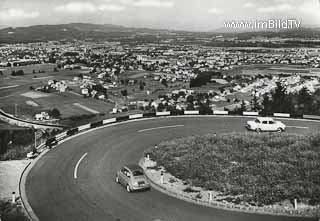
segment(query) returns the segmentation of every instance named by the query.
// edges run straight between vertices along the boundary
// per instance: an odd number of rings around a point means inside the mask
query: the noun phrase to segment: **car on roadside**
[[[116,177],[115,179],[116,183],[118,183],[126,187],[127,192],[131,192],[133,191],[150,189],[150,185],[147,179],[143,170],[139,165],[134,164],[130,164],[125,166],[124,166],[116,173]]]
[[[27,153],[27,157],[28,159],[32,159],[36,158],[39,154],[37,150],[33,150],[33,151]]]
[[[45,143],[45,146],[49,148],[50,149],[54,146],[58,144],[58,142],[55,137],[54,137],[47,139]]]
[[[286,127],[287,126],[280,121],[275,121],[273,118],[269,117],[257,117],[255,120],[247,121],[246,125],[246,129],[255,131],[259,133],[265,131],[274,131],[281,132],[285,131]]]

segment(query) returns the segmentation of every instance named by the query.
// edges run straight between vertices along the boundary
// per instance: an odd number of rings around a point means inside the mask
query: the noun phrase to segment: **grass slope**
[[[220,191],[226,194],[237,196],[243,201],[247,202],[254,205],[269,205],[286,200],[292,200],[296,198],[301,202],[312,205],[320,204],[320,134],[306,136],[291,134],[235,134],[231,134],[196,136],[183,138],[162,142],[157,149],[152,149],[148,150],[152,159],[156,161],[177,178],[188,181],[193,185],[199,186],[208,189]]]

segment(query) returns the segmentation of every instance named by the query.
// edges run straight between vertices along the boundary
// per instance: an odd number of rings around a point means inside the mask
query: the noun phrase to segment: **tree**
[[[121,90],[122,97],[123,96],[128,96],[128,94],[127,89],[123,89],[125,90]]]
[[[161,112],[164,111],[165,107],[162,103],[159,103],[158,108],[157,106],[157,111]]]
[[[168,84],[166,79],[162,79],[161,81],[161,85],[162,84],[166,87],[168,87]]]
[[[245,101],[243,100],[242,100],[240,109],[241,109],[242,112],[246,111],[247,108],[246,107]]]
[[[299,91],[297,100],[298,110],[299,108],[298,112],[303,113],[301,114],[306,113],[312,109],[313,99],[311,95],[309,90],[305,87],[304,87]]]
[[[286,94],[286,88],[279,82],[277,82],[277,86],[274,91],[274,92],[271,93],[271,99],[269,99],[269,97],[264,96],[263,104],[264,108],[264,112],[287,112],[289,113],[293,111],[294,107],[293,108],[292,96]]]
[[[262,105],[263,107],[263,111],[267,113],[269,112],[273,112],[271,111],[272,109],[271,104],[271,100],[269,95],[268,94],[264,94],[263,97]]]
[[[10,139],[9,136],[9,131],[5,130],[1,130],[0,133],[0,154],[2,154],[6,152],[8,148],[8,144]]]
[[[277,87],[275,89],[274,93],[272,95],[272,110],[275,112],[282,112],[284,108],[285,109],[284,105],[286,104],[285,99],[286,101],[286,88],[279,82],[277,82]]]
[[[53,118],[59,118],[61,115],[60,111],[57,109],[56,108],[52,109],[49,113],[49,115]]]
[[[13,70],[11,74],[13,76],[20,76],[24,75],[24,71],[23,70],[19,70],[17,71]]]
[[[143,91],[145,86],[145,82],[140,81],[139,86],[140,90]]]
[[[193,104],[194,100],[194,99],[193,95],[189,95],[187,98],[187,102]]]
[[[258,98],[256,94],[256,90],[255,89],[252,101],[252,108],[254,111],[258,111],[260,108],[260,106]]]

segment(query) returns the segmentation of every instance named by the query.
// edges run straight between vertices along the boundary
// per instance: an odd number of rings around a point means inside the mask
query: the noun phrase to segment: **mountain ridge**
[[[22,43],[42,41],[65,40],[71,40],[75,39],[80,40],[90,39],[98,41],[109,40],[114,40],[130,36],[143,35],[158,35],[167,36],[172,35],[202,37],[213,37],[217,35],[222,35],[228,37],[252,38],[257,36],[266,37],[297,38],[320,38],[320,28],[304,28],[288,30],[264,30],[252,32],[235,32],[237,31],[224,32],[221,30],[202,32],[162,29],[141,28],[133,27],[127,27],[119,25],[107,24],[77,23],[69,23],[67,24],[43,25],[36,25],[25,27],[9,27],[0,29],[0,43]]]

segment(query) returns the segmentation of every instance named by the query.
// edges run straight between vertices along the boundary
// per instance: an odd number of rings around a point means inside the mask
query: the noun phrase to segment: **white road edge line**
[[[173,125],[169,126],[164,126],[160,127],[150,128],[146,129],[138,130],[138,132],[142,132],[154,130],[158,129],[173,128],[178,127],[182,127],[185,125]]]
[[[286,126],[287,128],[291,128],[304,129],[309,129],[309,127],[295,126]]]
[[[79,160],[76,165],[74,171],[74,179],[77,179],[77,171],[80,164],[82,160],[86,157],[87,153],[85,153]]]
[[[176,125],[167,126],[159,127],[154,127],[146,129],[140,130],[138,130],[139,133],[142,132],[153,130],[162,129],[169,128],[180,127],[184,127],[184,125],[183,124],[180,124]]]

